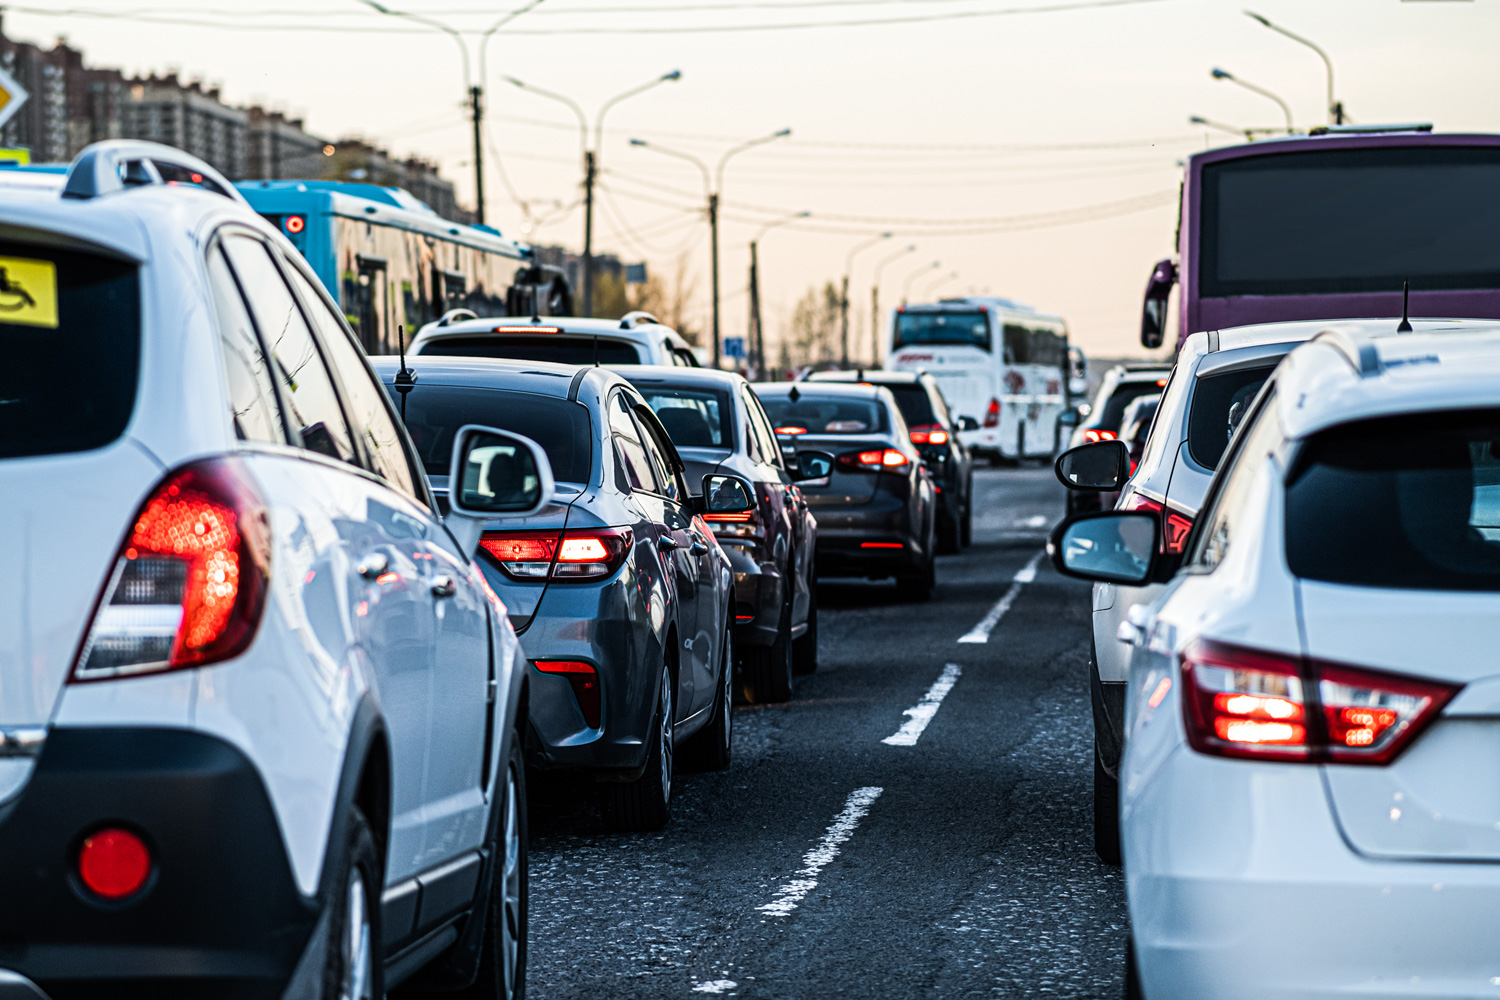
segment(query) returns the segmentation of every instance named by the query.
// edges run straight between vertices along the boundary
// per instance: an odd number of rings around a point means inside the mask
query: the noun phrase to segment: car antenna
[[[406,403],[407,395],[415,386],[416,378],[413,372],[407,367],[404,351],[404,325],[398,325],[398,347],[400,355],[400,369],[396,375],[393,382],[395,390],[400,394],[402,422],[406,423]]]
[[[1413,332],[1413,328],[1409,320],[1409,281],[1403,280],[1403,306],[1402,317],[1397,329],[1397,334]]]
[[[799,400],[801,393],[794,383],[788,394],[788,397],[791,402],[795,404]]]

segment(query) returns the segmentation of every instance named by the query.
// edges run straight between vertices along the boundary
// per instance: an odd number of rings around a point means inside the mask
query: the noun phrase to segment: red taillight
[[[936,445],[942,445],[948,443],[949,435],[947,431],[939,426],[930,424],[912,427],[909,432],[909,437],[913,444],[923,445],[927,444]]]
[[[1201,640],[1188,648],[1182,656],[1184,722],[1190,744],[1201,753],[1257,759],[1383,764],[1393,759],[1459,690],[1455,686],[1337,664],[1314,661]],[[1316,683],[1316,699],[1308,697],[1307,680]]]
[[[1145,511],[1162,515],[1162,537],[1159,551],[1170,554],[1180,554],[1184,551],[1189,533],[1194,523],[1192,518],[1172,508],[1135,492],[1122,505],[1121,509]]]
[[[582,661],[536,660],[535,665],[540,672],[565,676],[569,682],[586,723],[590,729],[599,729],[601,720],[601,703],[599,679],[596,668],[591,664]]]
[[[305,217],[298,215],[291,215],[285,218],[285,228],[288,233],[293,235],[300,234],[305,228]]]
[[[774,428],[775,434],[783,436],[797,436],[806,434],[808,430],[804,427],[798,426],[784,426]]]
[[[705,521],[712,524],[717,523],[738,523],[749,522],[755,519],[755,512],[751,511],[728,513],[709,513],[703,515]]]
[[[1001,412],[999,400],[993,397],[988,405],[983,423],[983,427],[995,427],[999,426]]]
[[[500,333],[523,333],[530,334],[534,333],[551,334],[556,334],[564,332],[557,326],[510,325],[501,325],[493,328],[493,332]]]
[[[130,831],[118,828],[108,828],[96,832],[85,839],[80,848],[77,860],[77,870],[80,881],[93,893],[106,900],[120,900],[135,894],[143,888],[150,877],[152,866],[150,852],[142,839]]]
[[[234,657],[247,648],[258,627],[267,588],[270,554],[268,523],[260,493],[242,466],[232,460],[203,462],[172,473],[140,509],[118,556],[72,674],[72,681],[87,681],[202,665]]]
[[[1102,441],[1115,440],[1118,436],[1116,432],[1104,429],[1088,428],[1083,431],[1083,436],[1085,443],[1095,443]]]
[[[895,449],[887,448],[845,453],[838,456],[837,462],[846,468],[870,471],[878,471],[882,469],[895,469],[908,465],[910,460],[905,454]]]
[[[859,546],[863,549],[900,549],[904,547],[904,544],[900,542],[861,542]]]
[[[612,575],[623,563],[630,549],[633,534],[630,528],[604,528],[530,532],[488,531],[481,536],[480,546],[498,561],[506,575],[518,580],[576,581],[602,578]]]

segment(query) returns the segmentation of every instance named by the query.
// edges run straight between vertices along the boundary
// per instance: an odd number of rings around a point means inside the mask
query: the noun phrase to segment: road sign
[[[730,358],[746,358],[745,337],[724,337],[723,355]]]
[[[28,92],[8,73],[0,68],[0,128],[3,128],[25,103],[29,96]]]

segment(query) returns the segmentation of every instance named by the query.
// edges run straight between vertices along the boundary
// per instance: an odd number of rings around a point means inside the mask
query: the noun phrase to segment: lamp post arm
[[[581,158],[586,158],[589,131],[586,113],[580,105],[565,95],[528,84],[514,77],[506,76],[501,78],[518,88],[565,105],[573,112],[578,121],[580,132],[580,150]]]
[[[608,100],[601,107],[596,118],[594,138],[594,148],[596,153],[602,148],[602,131],[605,115],[617,104],[670,80],[680,79],[680,71],[674,71],[631,89]]]
[[[500,28],[538,6],[546,0],[531,0],[531,2],[501,17],[485,30],[481,37],[478,54],[478,63],[480,84],[482,87],[487,79],[486,57],[487,45]]]
[[[660,146],[638,139],[632,139],[631,144],[643,148],[649,149],[661,154],[690,162],[699,169],[703,176],[705,195],[710,196],[713,192],[710,171],[706,164],[697,157],[687,153]]]
[[[1325,66],[1327,86],[1327,104],[1330,116],[1334,116],[1335,97],[1333,64],[1325,50],[1311,40],[1276,24],[1261,16],[1247,10],[1246,14],[1264,26],[1314,51],[1322,60]]]
[[[740,153],[791,134],[791,130],[789,128],[755,139],[749,140],[731,148],[724,153],[718,162],[715,173],[716,190],[722,191],[724,170],[729,160]]]
[[[388,8],[373,0],[359,0],[362,4],[384,15],[402,18],[425,25],[448,35],[458,44],[461,54],[465,88],[469,89],[473,86],[469,52],[461,34],[457,29],[443,23],[419,14]]]

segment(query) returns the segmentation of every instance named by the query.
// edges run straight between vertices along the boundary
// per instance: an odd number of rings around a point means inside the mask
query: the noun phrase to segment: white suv
[[[505,612],[471,562],[485,497],[474,496],[443,524],[404,431],[337,310],[301,257],[209,166],[167,146],[111,141],[86,148],[59,183],[0,189],[0,491],[8,524],[0,557],[0,983],[0,995],[370,998],[420,971],[424,986],[470,986],[472,997],[513,996],[523,976],[526,919],[525,824],[521,747],[526,671]],[[518,443],[471,428],[454,452],[470,463]]]
[[[465,310],[457,310],[421,328],[407,352],[414,355],[463,356],[582,365],[647,365],[699,367],[699,362],[691,346],[681,336],[646,312],[633,312],[618,320],[565,317],[520,317],[478,318]]]
[[[1121,773],[1121,833],[1136,966],[1127,995],[1169,998],[1475,997],[1493,995],[1496,979],[1495,924],[1500,904],[1500,682],[1494,656],[1500,611],[1500,326],[1398,334],[1394,319],[1377,335],[1364,323],[1330,329],[1289,353],[1255,400],[1209,489],[1180,569],[1134,631]],[[1086,578],[1136,582],[1168,575],[1157,548],[1160,519],[1140,511],[1115,511],[1065,523],[1053,542],[1060,569]]]

